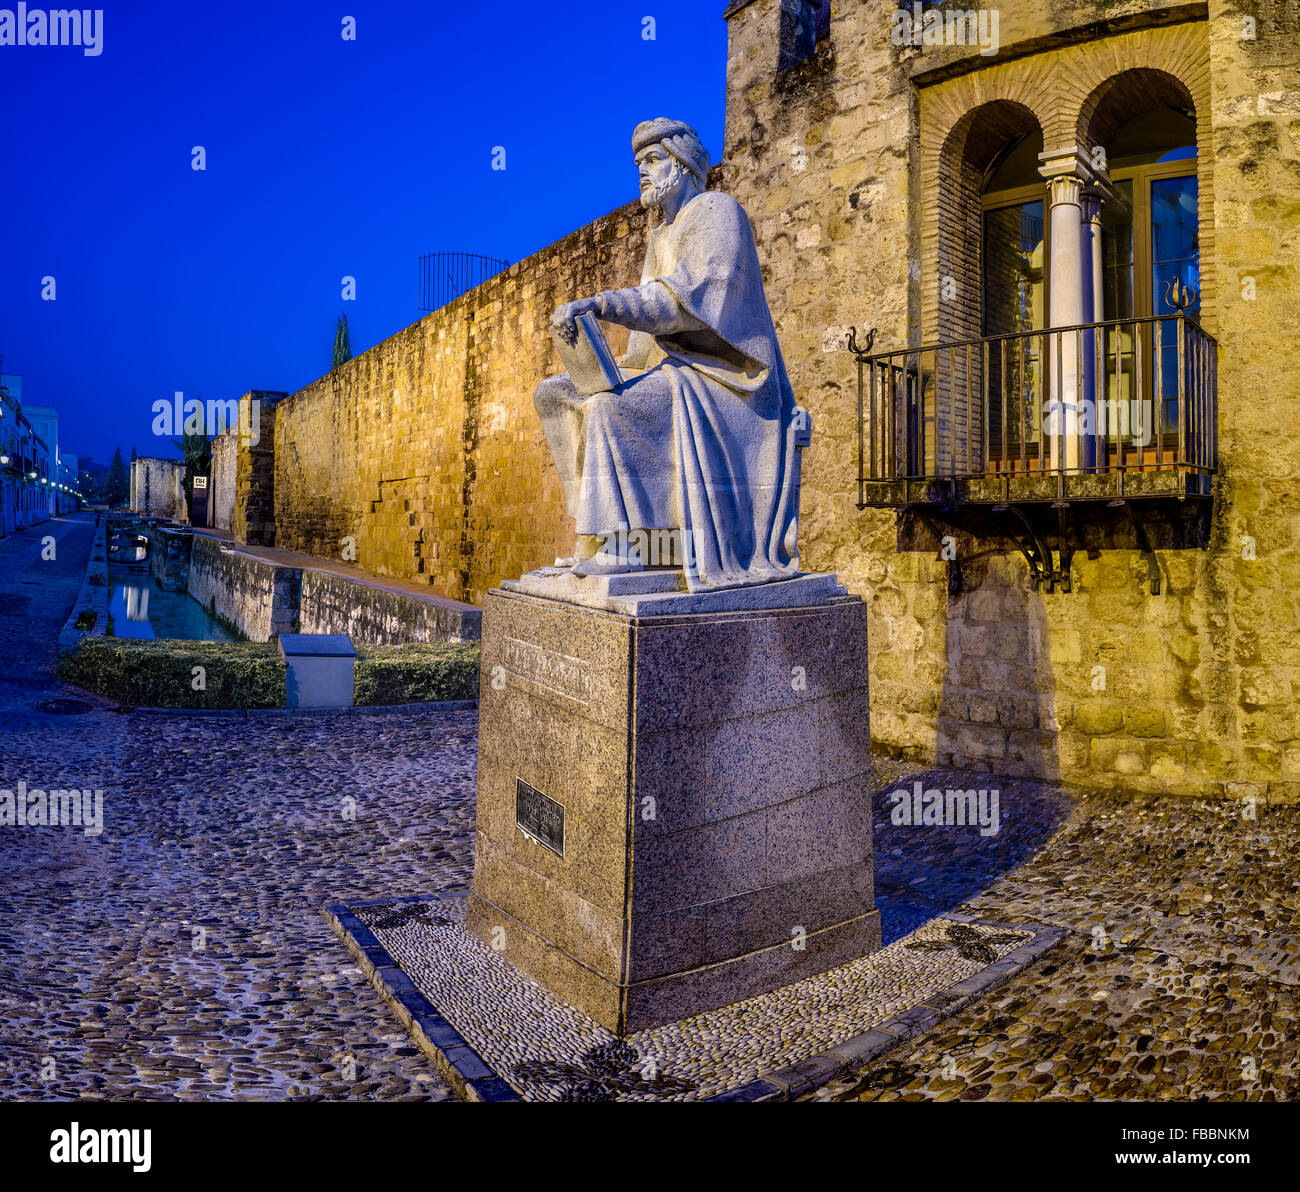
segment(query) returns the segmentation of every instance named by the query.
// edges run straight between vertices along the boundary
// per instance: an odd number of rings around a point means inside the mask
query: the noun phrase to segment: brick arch
[[[1076,120],[1077,143],[1086,149],[1107,145],[1124,124],[1132,117],[1150,109],[1162,106],[1188,109],[1196,116],[1197,106],[1191,90],[1180,78],[1164,69],[1137,65],[1110,76],[1097,85],[1081,103]]]
[[[980,234],[979,188],[984,166],[1009,138],[1040,128],[1047,146],[1053,142],[1052,65],[1047,60],[1022,59],[1016,71],[983,70],[922,89],[920,96],[922,284],[920,306],[922,339],[955,338],[979,334],[980,295],[978,282]],[[971,179],[961,179],[961,163],[980,162],[974,202],[969,202]],[[940,302],[940,288],[945,275],[958,281],[958,301]],[[987,141],[1005,133],[990,150]]]
[[[953,131],[970,113],[992,100],[1006,100],[1032,110],[1043,129],[1046,151],[1063,151],[1082,144],[1080,130],[1093,124],[1094,108],[1084,117],[1085,104],[1105,98],[1107,81],[1137,68],[1163,72],[1184,88],[1197,114],[1198,178],[1201,198],[1202,322],[1213,333],[1216,322],[1213,203],[1214,161],[1210,114],[1209,43],[1204,21],[1191,21],[1181,24],[1106,35],[1093,40],[1001,62],[921,87],[918,95],[921,150],[920,334],[925,343],[937,338],[941,311],[939,247],[942,197],[939,182],[939,158]]]
[[[962,115],[950,128],[937,157],[937,200],[941,214],[937,224],[938,282],[949,276],[956,282],[956,297],[938,302],[937,332],[942,340],[955,340],[978,336],[981,332],[980,248],[982,237],[981,200],[985,171],[1008,143],[1044,130],[1034,110],[1026,104],[1001,98],[989,100]]]
[[[1203,21],[1135,32],[1080,46],[1059,90],[1059,102],[1069,121],[1069,134],[1085,153],[1117,132],[1118,123],[1155,102],[1188,107],[1196,116],[1197,168],[1200,213],[1199,217],[1202,264],[1201,322],[1213,333],[1217,325],[1217,290],[1214,263],[1214,155],[1211,116],[1209,43]]]

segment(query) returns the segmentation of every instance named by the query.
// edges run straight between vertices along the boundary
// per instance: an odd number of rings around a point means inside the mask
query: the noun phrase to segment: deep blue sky
[[[24,402],[58,406],[62,448],[107,461],[116,445],[145,454],[179,454],[151,432],[151,404],[181,389],[187,397],[230,398],[254,387],[294,391],[328,370],[337,314],[346,312],[357,354],[417,319],[418,255],[459,249],[517,261],[638,194],[628,138],[638,120],[664,114],[693,122],[717,161],[722,146],[726,33],[723,0],[602,0],[598,3],[266,0],[255,4],[94,0],[104,6],[103,53],[89,58],[76,48],[0,46],[0,167],[0,348],[5,372],[22,374]],[[342,276],[357,277],[357,300],[341,301]],[[194,145],[207,149],[206,173],[190,168]],[[40,300],[43,276],[56,277],[56,301]],[[344,15],[357,18],[357,41],[340,37]],[[491,170],[492,150],[506,148],[507,170]],[[656,41],[641,36],[646,15],[656,18]]]

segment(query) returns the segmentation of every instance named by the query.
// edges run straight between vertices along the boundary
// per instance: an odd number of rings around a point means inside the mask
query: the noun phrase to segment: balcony
[[[858,367],[858,509],[890,508],[915,514],[940,537],[933,523],[939,520],[979,537],[1014,537],[1038,580],[1069,586],[1069,558],[1085,527],[1120,520],[1131,523],[1133,543],[1151,558],[1153,591],[1159,591],[1158,571],[1146,529],[1156,521],[1183,522],[1182,532],[1162,535],[1162,545],[1188,546],[1190,522],[1202,523],[1189,537],[1203,539],[1217,458],[1217,343],[1182,310],[1173,314],[1122,319],[879,352],[849,336]],[[1053,530],[1059,541],[1059,564],[1054,565],[1046,543]]]
[[[875,353],[858,350],[858,508],[966,503],[990,504],[1167,497],[1209,497],[1217,455],[1216,341],[1184,314],[1109,321]]]

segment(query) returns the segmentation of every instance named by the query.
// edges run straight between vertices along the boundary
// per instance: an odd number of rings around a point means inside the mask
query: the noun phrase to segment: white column
[[[1093,403],[1090,424],[1085,426],[1081,444],[1081,463],[1086,468],[1104,468],[1106,463],[1106,433],[1110,426],[1109,418],[1116,413],[1106,405],[1104,354],[1105,350],[1105,335],[1101,330],[1084,334],[1083,340],[1084,358],[1082,371],[1084,380],[1083,400]],[[1084,306],[1090,321],[1100,323],[1104,318],[1103,266],[1101,232],[1101,211],[1109,191],[1101,182],[1095,180],[1082,191],[1081,209],[1085,274]],[[1103,355],[1102,368],[1097,370],[1097,358],[1099,349]]]
[[[1040,170],[1047,182],[1049,198],[1050,256],[1048,270],[1049,304],[1049,328],[1076,327],[1096,320],[1096,303],[1100,290],[1096,282],[1098,259],[1094,260],[1091,214],[1085,215],[1085,189],[1098,177],[1089,160],[1075,145],[1040,155]],[[1069,331],[1049,338],[1043,426],[1050,443],[1050,467],[1075,470],[1095,465],[1095,434],[1089,433],[1086,449],[1081,431],[1092,426],[1092,419],[1081,421],[1083,400],[1093,400],[1089,340],[1085,333]]]

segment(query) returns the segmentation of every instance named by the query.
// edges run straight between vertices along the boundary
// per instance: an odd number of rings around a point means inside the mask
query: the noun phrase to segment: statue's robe
[[[703,192],[686,202],[673,220],[651,230],[640,286],[604,293],[606,320],[632,328],[622,386],[587,397],[578,396],[567,374],[549,378],[537,388],[536,405],[563,484],[568,511],[579,535],[599,535],[618,530],[678,529],[685,540],[685,578],[690,591],[754,584],[797,574],[798,471],[794,435],[795,402],[764,293],[756,245],[744,208],[725,192]]]

